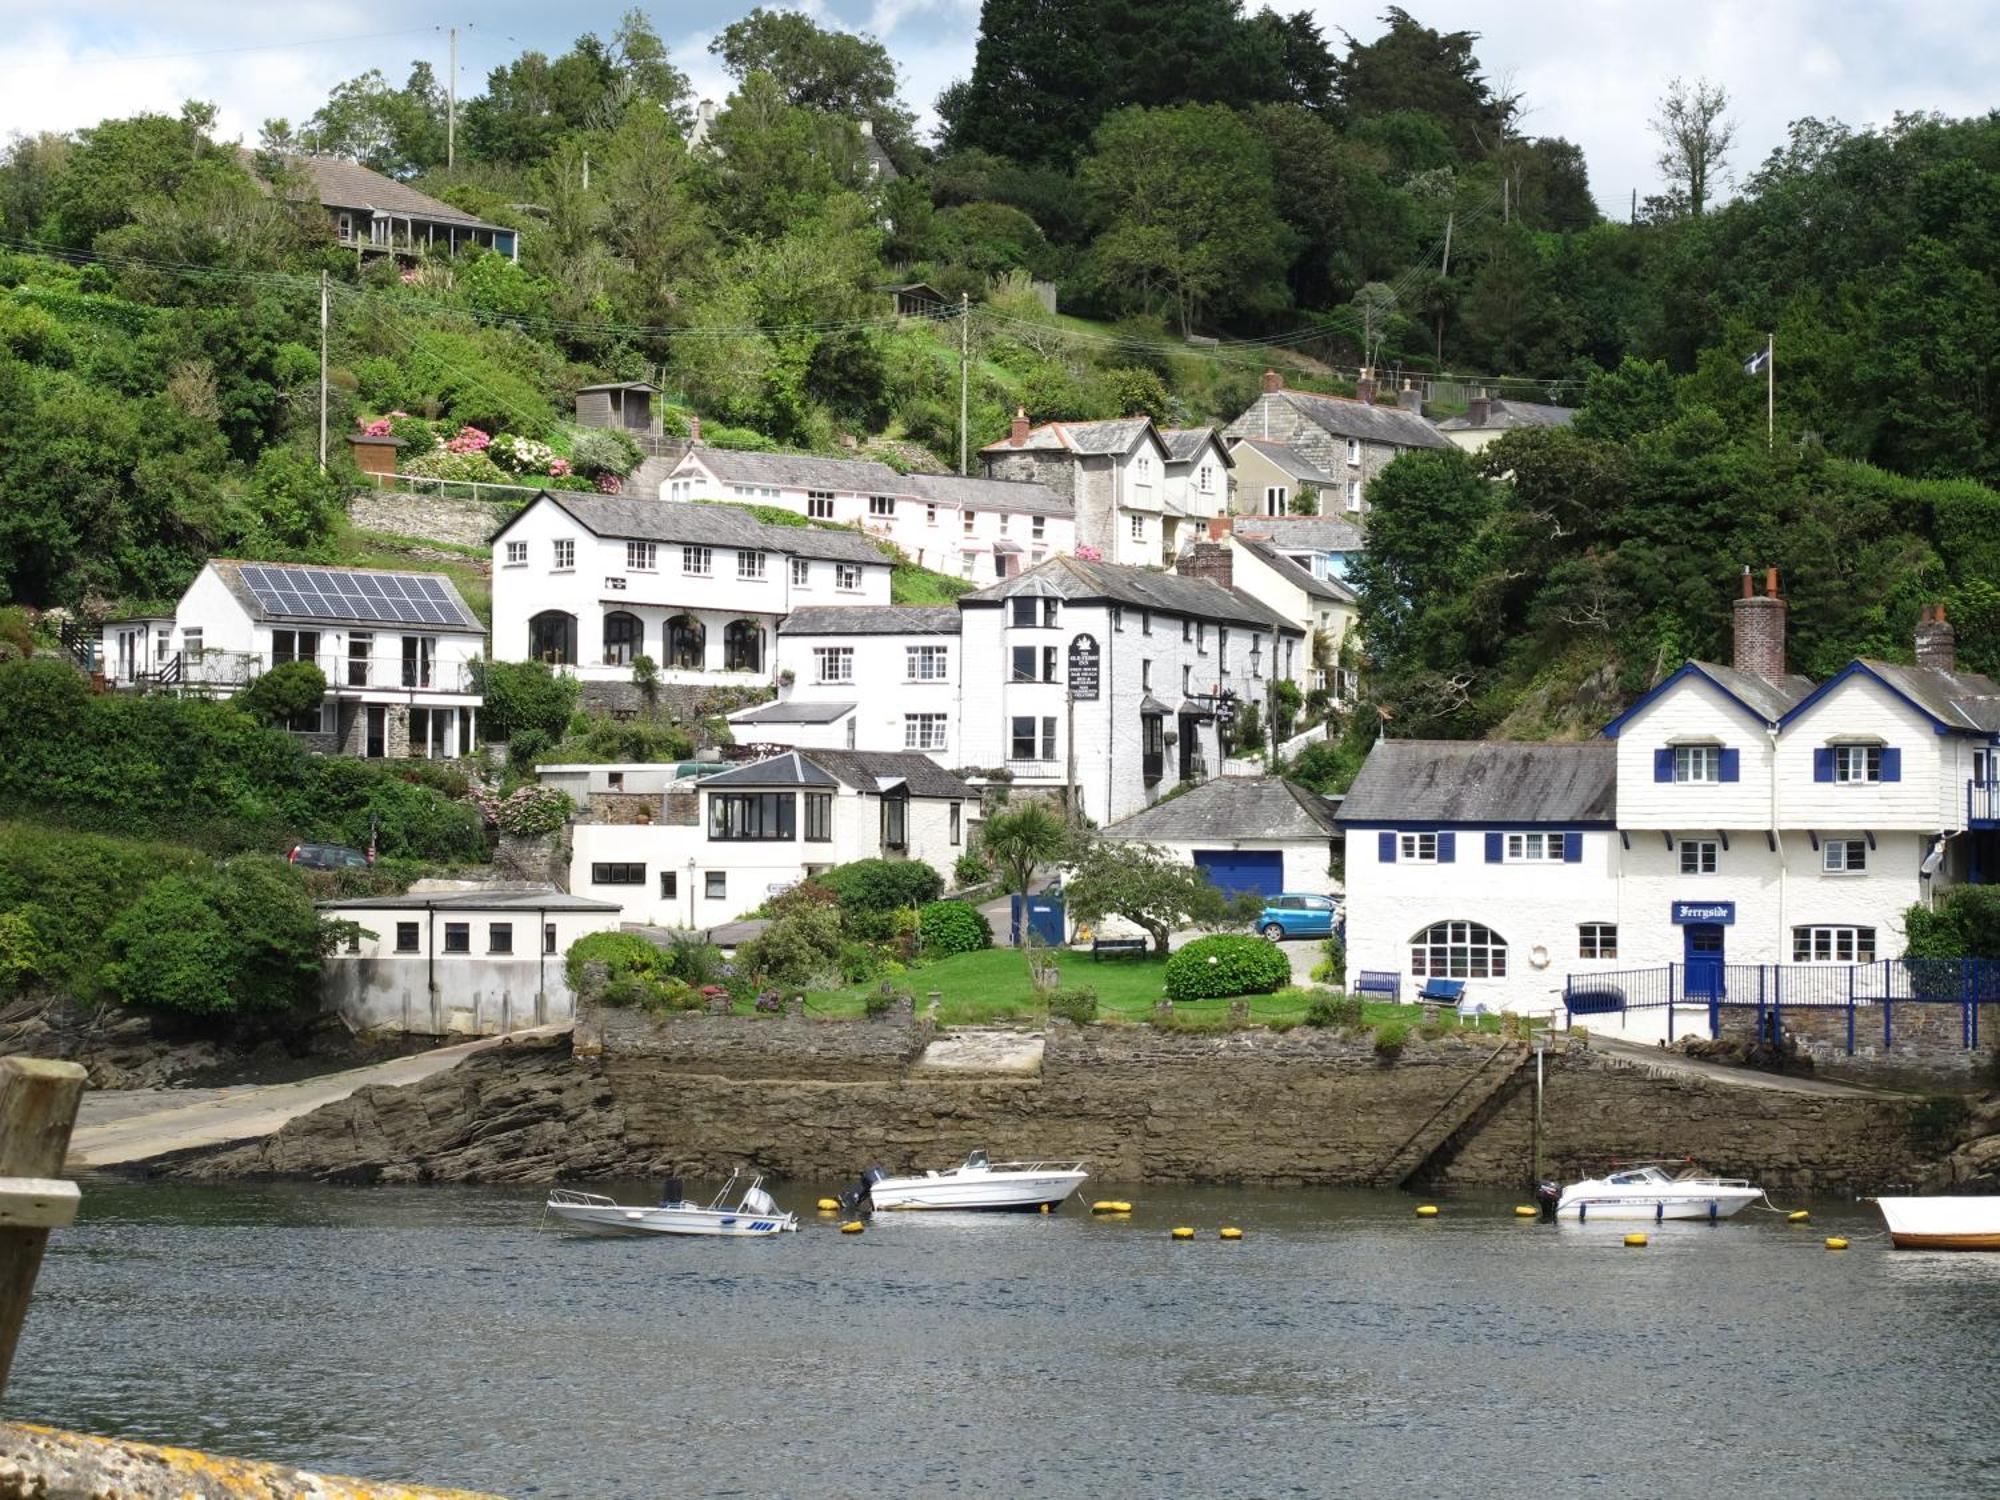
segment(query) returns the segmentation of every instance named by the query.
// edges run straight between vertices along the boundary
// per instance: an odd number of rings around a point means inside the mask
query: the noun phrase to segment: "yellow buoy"
[[[840,1225],[840,1232],[844,1234],[858,1234],[863,1232],[865,1226],[859,1221],[848,1221]]]
[[[817,1203],[818,1211],[830,1213],[837,1211],[840,1206],[838,1200],[831,1198],[820,1198]]]
[[[1102,1200],[1092,1203],[1091,1208],[1092,1214],[1109,1215],[1129,1214],[1132,1210],[1131,1202],[1120,1200]]]
[[[1787,1222],[1794,1224],[1803,1224],[1809,1222],[1810,1218],[1809,1212],[1805,1210],[1791,1211],[1787,1216]]]
[[[1648,1237],[1643,1233],[1635,1233],[1626,1234],[1623,1243],[1629,1247],[1645,1247],[1648,1243]]]
[[[1176,1227],[1171,1230],[1171,1237],[1176,1240],[1191,1240],[1194,1236],[1194,1230],[1190,1227]]]
[[[1536,1216],[1538,1211],[1535,1207],[1527,1205],[1517,1205],[1512,1212],[1518,1218],[1532,1218]]]
[[[1049,1204],[1045,1203],[1040,1206],[1040,1213],[1045,1215],[1051,1212]]]
[[[1848,1246],[1848,1241],[1845,1237],[1833,1236],[1825,1239],[1825,1248],[1829,1250],[1845,1250]]]
[[[1438,1216],[1439,1210],[1435,1205],[1422,1205],[1415,1210],[1417,1216],[1429,1218]]]
[[[1219,1237],[1224,1240],[1241,1240],[1243,1232],[1239,1227],[1225,1226],[1219,1229]]]

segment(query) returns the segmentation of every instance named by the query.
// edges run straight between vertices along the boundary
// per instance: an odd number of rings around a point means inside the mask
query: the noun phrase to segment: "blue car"
[[[1332,935],[1338,918],[1338,905],[1334,899],[1325,895],[1283,893],[1268,898],[1257,922],[1258,931],[1269,940],[1324,938]]]

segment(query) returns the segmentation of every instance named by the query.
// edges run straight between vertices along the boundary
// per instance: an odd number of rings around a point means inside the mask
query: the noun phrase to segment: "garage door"
[[[1192,853],[1194,862],[1224,893],[1233,895],[1246,890],[1266,898],[1283,890],[1283,855],[1277,851],[1197,850]]]

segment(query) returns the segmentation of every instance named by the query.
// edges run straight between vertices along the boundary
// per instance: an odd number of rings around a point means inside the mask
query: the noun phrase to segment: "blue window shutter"
[[[1563,837],[1563,860],[1570,863],[1581,862],[1582,856],[1582,835],[1578,832],[1564,832]]]
[[[1733,748],[1724,748],[1720,751],[1719,764],[1720,780],[1726,783],[1740,781],[1740,750]]]
[[[1659,783],[1672,782],[1674,778],[1674,751],[1670,746],[1654,750],[1654,780]]]
[[[1485,835],[1485,860],[1489,863],[1498,863],[1503,861],[1503,834],[1489,831]]]
[[[1378,834],[1378,862],[1385,864],[1396,862],[1397,852],[1397,840],[1394,832],[1384,831]]]
[[[1455,834],[1450,832],[1440,832],[1437,836],[1437,863],[1455,863]]]
[[[1832,782],[1834,778],[1834,750],[1830,747],[1818,747],[1813,750],[1813,773],[1815,782]]]
[[[1901,752],[1899,748],[1889,747],[1882,750],[1880,764],[1880,777],[1883,782],[1899,782],[1901,778]]]

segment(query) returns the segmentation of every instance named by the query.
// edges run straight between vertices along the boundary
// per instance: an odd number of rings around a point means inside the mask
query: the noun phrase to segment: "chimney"
[[[1955,673],[1955,628],[1947,621],[1945,605],[1938,603],[1921,608],[1915,636],[1915,662],[1918,667]]]
[[[1209,540],[1219,542],[1230,535],[1233,529],[1233,516],[1225,514],[1209,518],[1207,528]]]
[[[1017,447],[1025,443],[1031,428],[1031,424],[1024,407],[1017,406],[1017,410],[1012,420],[1009,443]]]
[[[690,414],[687,419],[688,433],[688,441],[690,448],[700,446],[701,440],[700,420],[698,415]]]
[[[1371,368],[1364,367],[1359,371],[1356,386],[1356,396],[1358,400],[1372,404],[1376,398],[1377,388],[1375,373]]]
[[[1483,428],[1488,425],[1491,415],[1491,398],[1489,393],[1483,390],[1469,400],[1467,418],[1472,428]]]
[[[1422,414],[1422,395],[1410,380],[1406,379],[1398,396],[1398,404],[1405,410]]]
[[[1778,591],[1778,571],[1774,568],[1766,569],[1764,594],[1757,594],[1751,570],[1746,565],[1742,575],[1742,594],[1734,605],[1734,669],[1777,683],[1785,676],[1785,638],[1787,606]]]
[[[1180,576],[1206,579],[1227,588],[1233,586],[1233,561],[1230,547],[1224,542],[1196,540],[1177,560],[1175,570]]]
[[[1261,388],[1264,393],[1275,393],[1285,389],[1285,379],[1279,372],[1267,368],[1261,379]]]

